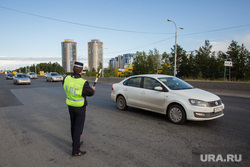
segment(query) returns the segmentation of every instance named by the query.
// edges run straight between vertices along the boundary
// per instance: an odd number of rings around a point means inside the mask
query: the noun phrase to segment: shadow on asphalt
[[[3,88],[0,88],[0,95],[1,93],[0,100],[0,108],[4,107],[17,106],[23,105],[16,97],[11,91],[11,90]]]
[[[189,121],[187,120],[184,124],[180,125],[171,123],[167,117],[168,116],[158,113],[156,113],[149,111],[141,109],[134,108],[132,107],[128,107],[127,109],[122,111],[117,108],[117,110],[121,112],[126,112],[135,115],[139,117],[144,117],[146,119],[152,119],[152,118],[160,121],[161,122],[160,124],[165,122],[167,124],[178,126],[196,127],[206,128],[210,128],[217,125],[222,123],[221,119],[224,117],[213,120],[199,121]]]

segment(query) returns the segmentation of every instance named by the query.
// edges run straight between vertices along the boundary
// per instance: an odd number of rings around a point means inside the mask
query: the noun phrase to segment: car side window
[[[124,85],[135,87],[140,87],[141,81],[141,77],[133,77],[135,78],[131,78],[124,82]]]
[[[143,88],[148,89],[154,90],[155,87],[160,86],[162,85],[156,80],[152,78],[149,78],[145,77],[144,79]]]

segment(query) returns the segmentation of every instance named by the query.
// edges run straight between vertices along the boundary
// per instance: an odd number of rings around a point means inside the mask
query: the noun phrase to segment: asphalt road
[[[120,111],[110,99],[111,85],[96,84],[96,94],[92,97],[88,98],[87,116],[83,133],[84,144],[81,150],[86,150],[87,154],[81,157],[71,157],[71,150],[70,123],[67,106],[65,104],[65,95],[60,82],[46,82],[45,79],[36,79],[31,81],[31,85],[14,85],[12,80],[6,80],[4,75],[0,73],[0,167],[17,167],[72,166],[99,167],[131,167],[135,166],[142,167],[151,167],[179,166],[183,167],[209,165],[214,166],[222,164],[222,166],[249,166],[250,140],[250,109],[250,98],[237,97],[233,96],[220,96],[225,106],[225,116],[216,120],[199,122],[193,122],[189,121],[183,125],[176,125],[169,122],[165,116],[133,108],[129,108],[124,111]],[[218,159],[218,155],[222,155],[224,160],[227,155],[233,155],[242,156],[241,162],[201,162],[200,155],[214,154]]]

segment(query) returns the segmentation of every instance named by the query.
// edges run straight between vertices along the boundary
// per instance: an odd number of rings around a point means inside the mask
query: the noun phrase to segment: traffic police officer
[[[72,156],[80,156],[86,154],[86,151],[82,151],[81,152],[80,147],[83,143],[84,142],[80,140],[84,125],[86,113],[86,109],[87,103],[86,96],[90,96],[94,95],[95,89],[95,87],[90,87],[88,81],[80,77],[83,71],[83,63],[77,62],[75,62],[74,65],[73,69],[73,73],[70,77],[69,75],[64,78],[63,83],[63,87],[65,92],[67,96],[66,101],[66,103],[68,106],[70,117],[71,123],[71,127],[72,147]]]

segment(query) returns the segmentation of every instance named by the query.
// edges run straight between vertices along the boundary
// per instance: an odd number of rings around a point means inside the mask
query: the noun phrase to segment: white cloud
[[[34,64],[38,64],[43,62],[45,61],[28,60],[30,61],[25,60],[27,61],[12,59],[9,59],[5,60],[0,60],[1,65],[0,66],[0,70],[13,70],[17,69],[21,67],[30,66]]]
[[[215,51],[221,51],[226,52],[232,41],[232,40],[227,40],[223,41],[212,41],[209,43],[213,46],[212,50]],[[250,52],[250,34],[243,36],[235,36],[233,40],[235,41],[239,43],[237,44],[240,45],[244,44],[244,45]]]
[[[32,57],[34,58],[28,57],[13,57],[1,56],[0,59],[0,70],[13,70],[17,69],[21,67],[30,66],[34,64],[37,64],[47,62],[53,62],[51,63],[58,62],[60,64],[61,64],[61,60],[59,58],[51,57]]]
[[[244,44],[244,45],[250,52],[250,34],[244,36],[242,36],[244,37],[240,36],[235,37],[235,38],[238,43],[238,44],[242,45],[240,44]]]
[[[217,51],[215,52],[221,51],[226,52],[231,42],[232,41],[227,41],[229,40],[225,41],[214,41],[209,43],[214,47],[212,47],[212,51]]]
[[[30,66],[34,64],[46,63],[50,62],[52,63],[56,62],[62,65],[61,57],[32,57],[34,58],[28,57],[14,57],[0,56],[0,70],[13,70],[17,69],[21,67]],[[85,58],[79,57],[79,60],[77,61],[83,62],[86,67],[88,66],[88,62],[87,58]],[[104,62],[103,66],[106,67],[110,66],[109,65],[109,59],[111,58],[104,58]]]

